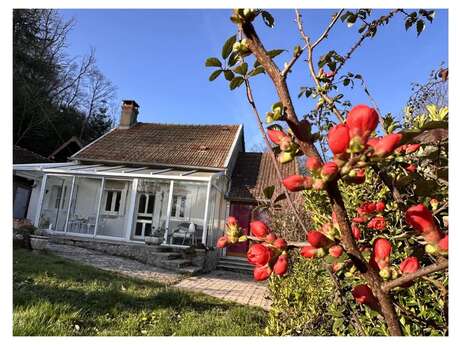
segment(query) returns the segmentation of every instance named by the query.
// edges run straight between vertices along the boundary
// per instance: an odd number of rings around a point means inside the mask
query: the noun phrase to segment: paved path
[[[111,255],[84,248],[73,246],[49,243],[47,249],[51,252],[59,256],[81,263],[105,270],[118,273],[127,276],[147,280],[152,280],[172,285],[179,288],[203,293],[226,300],[248,305],[261,307],[268,311],[271,301],[266,298],[267,292],[267,288],[266,284],[253,281],[251,276],[237,273],[216,270],[210,273],[186,278],[184,275],[148,265],[142,263],[134,260]]]

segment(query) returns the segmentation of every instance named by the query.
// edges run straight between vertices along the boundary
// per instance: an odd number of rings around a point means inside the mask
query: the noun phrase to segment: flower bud
[[[336,175],[338,172],[338,167],[336,163],[332,161],[324,164],[321,170],[321,175],[328,181],[332,180]]]
[[[374,242],[373,247],[373,251],[369,262],[371,266],[377,270],[381,270],[389,265],[390,261],[390,255],[392,251],[392,245],[387,239],[383,238],[377,238]]]
[[[334,245],[329,248],[329,254],[332,256],[337,258],[341,256],[343,252],[343,248],[339,245]]]
[[[385,267],[379,271],[379,273],[380,277],[384,279],[384,280],[388,280],[391,276],[391,272],[389,268],[387,267]]]
[[[333,245],[333,241],[320,232],[318,231],[309,231],[307,235],[307,240],[313,247],[318,248],[323,248],[327,246]]]
[[[363,223],[367,221],[367,217],[360,216],[362,217],[354,217],[352,220],[352,222],[360,224]]]
[[[333,262],[331,266],[332,270],[334,273],[339,271],[340,270],[344,267],[344,263],[342,262]]]
[[[273,268],[274,273],[279,276],[281,276],[285,275],[288,269],[288,259],[287,254],[283,254],[279,256]]]
[[[227,236],[223,236],[219,238],[216,245],[218,249],[219,248],[223,248],[228,244],[228,240]]]
[[[289,136],[280,129],[276,129],[273,125],[272,128],[268,129],[267,128],[267,133],[271,141],[275,144],[279,145],[282,139],[287,137]]]
[[[437,199],[433,198],[430,200],[430,204],[433,211],[435,211],[437,209],[439,205],[439,201]]]
[[[349,130],[346,124],[338,124],[330,129],[328,133],[328,140],[329,146],[334,155],[342,154],[345,153],[348,148],[350,139],[349,134]]]
[[[441,238],[441,234],[438,227],[435,222],[432,214],[423,204],[419,204],[410,207],[406,212],[405,218],[407,223],[409,224],[424,236],[425,240],[433,244],[438,242]]]
[[[271,232],[269,228],[263,222],[259,221],[252,221],[254,222],[250,222],[250,230],[253,235],[259,238],[264,238],[267,234]]]
[[[308,183],[304,176],[298,175],[293,175],[284,179],[283,182],[284,185],[289,191],[294,192],[301,191],[307,189]]]
[[[365,105],[358,105],[352,108],[348,114],[346,123],[349,129],[349,135],[351,139],[356,138],[356,137],[360,139],[362,144],[366,143],[369,136],[376,128],[378,123],[378,114],[374,109],[369,107]]]
[[[235,217],[231,216],[229,216],[226,221],[227,225],[232,226],[236,226],[237,224],[237,219]]]
[[[360,215],[364,215],[372,213],[376,211],[376,204],[372,202],[366,202],[362,204],[361,205],[357,210],[358,214]]]
[[[353,236],[355,239],[355,240],[359,241],[361,238],[361,231],[358,226],[357,227],[354,223],[352,226],[352,232]]]
[[[315,156],[312,156],[308,158],[306,162],[306,168],[310,171],[315,171],[319,170],[322,166],[322,164],[319,158]]]
[[[272,272],[271,268],[267,265],[257,265],[253,272],[254,278],[257,281],[261,281],[265,280],[269,278]]]
[[[407,257],[404,261],[400,263],[400,269],[401,273],[413,273],[417,271],[420,267],[420,265],[418,259],[415,257]]]
[[[308,258],[313,258],[317,257],[317,255],[318,249],[310,245],[308,245],[301,248],[300,253],[303,257]]]
[[[375,310],[379,310],[379,304],[377,299],[374,295],[372,291],[369,287],[369,286],[362,284],[363,285],[358,285],[354,287],[353,286],[352,294],[358,304],[365,304]]]
[[[270,249],[263,245],[258,243],[252,245],[249,249],[247,253],[248,262],[252,264],[259,265],[266,265],[270,260],[272,256],[272,253]]]
[[[402,139],[402,134],[398,133],[392,133],[380,138],[374,145],[370,144],[370,145],[374,150],[374,156],[382,157],[392,153]]]
[[[283,239],[282,238],[278,238],[273,242],[273,246],[281,250],[285,250],[287,246],[287,242]]]

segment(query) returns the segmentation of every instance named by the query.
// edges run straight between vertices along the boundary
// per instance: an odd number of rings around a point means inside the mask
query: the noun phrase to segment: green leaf
[[[235,65],[238,61],[238,53],[234,52],[232,52],[229,57],[228,60],[228,66],[231,67]]]
[[[222,52],[221,54],[223,59],[227,59],[227,58],[230,54],[232,51],[233,44],[236,42],[236,35],[233,35],[225,42],[222,48]]]
[[[246,75],[248,68],[248,64],[245,62],[244,62],[233,69],[234,72],[241,75]]]
[[[234,73],[230,70],[224,70],[224,75],[226,80],[231,81],[234,77]]]
[[[206,59],[205,66],[208,67],[222,67],[222,64],[218,58],[213,57]]]
[[[209,81],[213,81],[214,80],[220,75],[223,70],[219,69],[217,70],[215,70],[209,77]]]
[[[281,49],[273,49],[275,50],[271,50],[267,52],[268,56],[271,56],[269,57],[273,58],[279,55],[285,51],[287,50]]]
[[[423,20],[421,19],[420,18],[417,22],[416,27],[417,32],[417,36],[419,36],[424,29],[425,28],[425,24]]]
[[[260,66],[258,66],[249,72],[249,76],[255,76],[261,73],[265,73],[265,71],[264,67]]]
[[[274,26],[274,19],[272,15],[267,11],[262,11],[261,14],[264,22],[268,27],[273,28]]]
[[[266,199],[271,199],[275,190],[275,186],[273,185],[271,186],[269,186],[263,189],[263,193]]]
[[[241,77],[236,77],[229,83],[230,90],[233,90],[241,85],[244,81],[245,80]]]
[[[280,194],[275,198],[275,199],[273,203],[275,204],[287,198],[286,194],[284,192]]]

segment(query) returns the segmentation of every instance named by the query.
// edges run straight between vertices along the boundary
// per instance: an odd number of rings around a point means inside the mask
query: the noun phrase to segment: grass
[[[261,335],[265,326],[266,314],[262,309],[244,306],[222,301],[199,293],[186,292],[160,283],[144,281],[122,277],[118,275],[75,263],[50,254],[41,254],[17,248],[14,252],[13,287],[13,335],[34,335],[50,336],[73,335],[122,335],[139,336],[143,335],[162,336],[170,335],[185,336],[211,335],[216,336],[230,335],[234,336]]]

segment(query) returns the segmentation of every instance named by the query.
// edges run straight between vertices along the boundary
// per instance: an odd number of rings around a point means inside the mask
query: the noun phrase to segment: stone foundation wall
[[[96,239],[79,238],[68,236],[50,235],[50,241],[56,243],[61,244],[72,245],[106,253],[111,255],[120,256],[132,259],[154,266],[173,270],[168,262],[171,256],[173,259],[177,258],[191,261],[191,265],[197,268],[201,272],[210,272],[216,268],[217,260],[216,250],[211,250],[207,251],[200,249],[171,247],[131,243]]]

